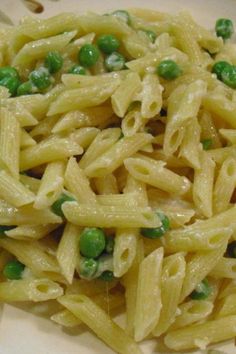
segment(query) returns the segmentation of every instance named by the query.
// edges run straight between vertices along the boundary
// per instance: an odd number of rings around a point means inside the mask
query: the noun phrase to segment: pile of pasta
[[[235,257],[236,223],[235,189],[236,181],[236,99],[235,90],[221,81],[211,69],[216,62],[225,61],[231,65],[236,64],[236,46],[229,40],[225,40],[197,24],[187,12],[173,15],[142,9],[130,9],[128,14],[129,22],[113,14],[100,15],[92,13],[81,15],[66,13],[48,19],[24,18],[18,26],[0,29],[0,67],[12,66],[16,69],[22,82],[26,82],[32,70],[41,68],[49,51],[58,51],[63,59],[63,64],[46,89],[12,97],[7,87],[0,85],[0,301],[5,302],[45,302],[50,320],[65,327],[73,327],[84,323],[101,339],[117,353],[142,353],[138,343],[147,338],[156,338],[170,350],[204,349],[207,345],[232,338],[236,335],[236,261]],[[114,35],[120,44],[118,51],[125,59],[125,66],[122,70],[110,69],[105,65],[106,55],[100,51],[95,63],[80,73],[68,73],[69,68],[78,63],[78,53],[85,44],[97,45],[97,38],[102,35]],[[89,278],[81,273],[80,264],[84,258],[80,250],[80,237],[87,228],[101,230],[114,245],[102,252],[103,265],[99,276]],[[162,77],[156,69],[164,61],[170,61],[179,67],[176,77]],[[119,312],[126,314],[124,328],[117,324],[113,316]],[[101,258],[89,260],[88,266],[102,262]]]

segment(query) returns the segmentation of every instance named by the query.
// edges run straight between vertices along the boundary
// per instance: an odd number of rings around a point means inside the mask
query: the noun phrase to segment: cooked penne
[[[154,336],[159,336],[167,330],[174,321],[175,319],[179,298],[181,291],[185,274],[185,262],[184,255],[180,253],[176,253],[176,254],[166,257],[163,262],[163,266],[161,278],[161,292],[162,306],[159,320],[156,326],[153,331]]]
[[[0,282],[0,300],[3,301],[10,302],[27,301],[40,302],[58,298],[58,297],[63,295],[63,288],[56,283],[48,279],[25,279],[21,280],[13,280],[6,282]]]
[[[168,333],[165,338],[164,341],[168,348],[178,350],[182,350],[196,348],[204,349],[207,345],[229,339],[234,338],[236,331],[236,325],[235,327],[236,320],[236,316],[232,315],[233,316],[227,316],[220,319],[213,320],[200,324],[193,325],[191,326]]]
[[[20,140],[21,135],[20,130],[20,125],[17,119],[11,112],[6,109],[2,107],[0,111],[0,125],[1,129],[0,130],[0,164],[4,166],[10,173],[14,178],[19,179],[19,162]]]
[[[154,117],[160,112],[162,105],[162,95],[163,87],[161,86],[157,77],[155,74],[146,74],[144,78],[143,77],[142,85],[141,98],[142,96],[141,111],[142,117],[145,119],[153,118]]]
[[[212,313],[213,309],[213,304],[211,301],[203,300],[190,300],[178,306],[177,314],[174,323],[171,325],[170,330],[176,330],[176,329],[191,325],[192,324],[207,319],[208,316]]]
[[[96,203],[96,198],[95,194],[91,188],[89,182],[89,181],[84,173],[84,172],[79,166],[75,158],[70,158],[67,165],[65,173],[65,185],[70,192],[74,195],[79,203],[86,203],[84,204]]]
[[[215,164],[209,156],[202,150],[200,157],[201,163],[201,167],[198,171],[196,168],[194,172],[193,191],[193,199],[196,206],[200,213],[208,218],[212,216],[212,209],[213,207],[212,202],[213,190],[214,176]]]
[[[236,260],[234,259],[223,257],[220,259],[219,259],[214,268],[211,270],[210,274],[212,277],[221,278],[230,278],[235,279],[236,277]]]
[[[145,338],[155,327],[159,321],[160,313],[162,307],[161,296],[161,276],[163,257],[163,248],[159,248],[146,257],[140,264],[138,280],[137,296],[136,305],[136,309],[134,323],[134,332],[135,340],[139,341]]]
[[[48,164],[46,168],[42,177],[40,186],[35,199],[34,206],[35,209],[43,209],[48,207],[52,205],[57,199],[62,192],[64,183],[64,179],[65,163],[64,161],[56,161]]]
[[[141,90],[141,82],[138,74],[136,73],[129,73],[122,83],[119,86],[113,94],[111,98],[112,107],[115,113],[118,117],[124,117],[125,114],[130,104],[134,99],[134,95],[140,90]]]
[[[56,255],[62,273],[68,282],[70,284],[71,284],[73,279],[74,273],[79,256],[78,248],[78,244],[80,232],[79,228],[69,223],[67,223],[64,230],[62,237],[58,246],[57,252]]]
[[[22,240],[29,241],[41,239],[57,228],[57,225],[53,224],[49,224],[45,225],[22,225],[14,228],[8,231],[5,231],[5,234],[9,237],[18,240]]]
[[[129,208],[131,207],[110,206],[79,204],[75,202],[65,202],[62,207],[63,212],[67,219],[72,223],[79,226],[85,226],[89,225],[93,227],[120,227],[125,228],[129,227],[133,228],[140,227],[158,227],[160,224],[159,219],[155,213],[148,207],[138,207]]]
[[[186,177],[182,177],[167,169],[163,161],[156,161],[152,159],[133,158],[129,158],[125,160],[125,166],[131,175],[135,178],[141,181],[173,194],[180,195],[184,194],[190,189],[191,183]]]
[[[86,167],[85,172],[89,177],[102,177],[110,173],[111,173],[121,165],[125,159],[132,155],[148,143],[151,142],[152,138],[149,134],[143,133],[138,133],[133,136],[129,137],[125,137],[119,140],[111,147],[94,161]]]
[[[94,302],[84,295],[67,295],[57,300],[77,317],[81,320],[91,329],[95,332],[95,334],[116,351],[122,353],[127,354],[131,352],[135,354],[141,354],[141,351],[136,343],[124,332],[116,323],[112,321],[108,315]],[[96,321],[93,320],[96,318]]]
[[[139,230],[130,228],[131,229],[117,229],[115,239],[114,251],[113,256],[114,274],[116,277],[120,277],[126,273],[129,269],[131,267],[136,255],[136,251],[138,239],[138,231]]]

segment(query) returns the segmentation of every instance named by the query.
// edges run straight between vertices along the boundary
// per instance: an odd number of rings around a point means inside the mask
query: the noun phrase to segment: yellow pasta
[[[105,14],[86,13],[82,15],[68,12],[49,18],[27,16],[17,24],[0,30],[0,298],[2,302],[25,302],[24,307],[40,310],[55,323],[68,328],[84,324],[115,352],[123,354],[142,354],[140,342],[146,339],[155,340],[154,345],[165,344],[165,351],[189,351],[196,348],[206,351],[207,345],[236,337],[236,262],[234,258],[236,234],[236,122],[236,95],[230,65],[236,65],[236,46],[230,39],[224,40],[217,32],[217,23],[215,33],[199,25],[187,11],[169,14],[149,9],[136,8],[115,11]],[[229,62],[221,74],[218,70],[223,64],[218,65],[219,60]],[[122,316],[122,328],[112,318],[118,314]]]

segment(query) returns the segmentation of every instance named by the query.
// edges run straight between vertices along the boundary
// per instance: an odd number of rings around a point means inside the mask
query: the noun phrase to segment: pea
[[[81,233],[79,242],[80,252],[82,255],[88,258],[95,258],[99,257],[104,250],[106,245],[106,241],[104,231],[98,228],[85,228],[82,233]]]
[[[218,79],[221,80],[222,80],[222,72],[227,66],[227,68],[231,67],[231,64],[227,63],[229,62],[223,61],[218,61],[220,62],[216,62],[213,66],[212,69],[212,73],[215,73],[216,74]]]
[[[105,66],[107,70],[111,72],[112,71],[118,71],[124,69],[125,65],[125,59],[122,54],[121,54],[117,52],[114,52],[108,56],[105,60]]]
[[[112,271],[105,271],[100,275],[99,279],[100,279],[104,281],[109,282],[113,280],[114,279],[114,275]]]
[[[228,243],[227,250],[227,255],[232,258],[236,258],[236,241],[231,242],[229,245]]]
[[[64,193],[62,193],[60,197],[52,204],[51,208],[53,212],[57,215],[61,217],[65,217],[64,216],[62,209],[62,205],[64,202],[75,201],[75,199],[71,196]]]
[[[211,294],[211,290],[212,291],[207,279],[204,279],[202,282],[197,285],[195,289],[190,295],[191,298],[195,300],[203,300],[207,298]]]
[[[234,89],[236,88],[236,66],[232,66],[232,64],[230,67],[226,66],[223,70],[221,74],[222,78],[222,81],[228,86]]]
[[[48,69],[51,74],[58,72],[62,67],[63,65],[63,59],[61,55],[58,51],[49,51],[45,59],[45,65]]]
[[[219,37],[221,37],[225,40],[230,38],[234,32],[234,28],[233,23],[230,19],[221,18],[217,20],[215,26],[216,35]]]
[[[6,77],[11,77],[15,78],[19,80],[20,78],[17,70],[13,67],[8,66],[6,67],[1,67],[0,70],[0,80],[1,80]]]
[[[91,258],[87,258],[81,257],[79,265],[79,274],[81,278],[88,279],[88,280],[93,278],[95,275],[97,271],[98,267],[98,261]]]
[[[38,69],[31,72],[29,76],[30,82],[40,90],[43,90],[47,88],[51,85],[51,81],[50,76],[47,69],[42,67]]]
[[[85,68],[81,67],[83,66],[77,65],[75,65],[71,67],[68,71],[68,73],[82,75],[86,75],[86,71]]]
[[[158,65],[157,70],[157,74],[163,78],[167,80],[172,80],[180,76],[182,72],[180,68],[176,62],[172,60],[164,60]]]
[[[33,87],[31,82],[29,81],[23,83],[18,87],[17,92],[17,96],[26,95],[32,94],[33,92]]]
[[[119,40],[113,35],[109,34],[105,35],[103,35],[99,36],[97,40],[97,44],[100,50],[106,54],[110,54],[114,52],[119,48],[120,44]]]
[[[78,55],[78,59],[81,65],[85,67],[90,67],[94,65],[95,65],[98,60],[99,56],[99,51],[96,46],[95,46],[92,44],[84,44],[80,49]]]
[[[3,274],[7,279],[16,280],[21,279],[22,275],[22,271],[23,272],[25,267],[22,263],[17,260],[11,260],[13,261],[9,261],[5,266],[3,270]]]
[[[152,43],[154,43],[157,37],[156,33],[154,31],[142,29],[142,32],[144,32]]]
[[[156,228],[142,228],[141,230],[141,234],[145,237],[153,239],[159,238],[163,236],[170,228],[170,223],[169,219],[165,214],[158,212],[157,215],[158,215],[160,219],[162,224],[160,227]]]
[[[14,226],[0,225],[0,238],[2,238],[6,237],[5,231],[8,231],[16,227]]]
[[[6,77],[0,80],[0,86],[6,87],[9,91],[11,95],[11,96],[15,96],[17,91],[18,86],[20,85],[20,81],[19,80],[15,78],[10,76],[6,76]]]
[[[131,25],[131,17],[129,13],[127,11],[123,10],[117,10],[115,11],[111,14],[124,22],[128,25]]]
[[[114,247],[114,238],[112,237],[107,237],[106,240],[106,247],[105,249],[108,254],[109,254],[113,253]]]
[[[213,142],[212,139],[205,139],[201,141],[203,149],[204,150],[209,150],[212,146]]]

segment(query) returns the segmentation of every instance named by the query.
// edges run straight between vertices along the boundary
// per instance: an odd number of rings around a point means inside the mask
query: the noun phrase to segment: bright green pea
[[[145,237],[153,239],[159,238],[163,236],[170,228],[170,223],[169,219],[165,214],[158,212],[157,215],[158,215],[160,219],[162,224],[160,227],[154,228],[142,228],[141,230],[141,234]]]
[[[106,240],[106,247],[105,249],[108,254],[109,254],[113,253],[114,247],[114,237],[107,237]]]
[[[58,72],[62,67],[63,65],[63,58],[59,52],[57,51],[49,51],[45,59],[45,65],[48,69],[51,74]]]
[[[230,38],[234,32],[234,28],[233,23],[230,19],[221,18],[217,20],[215,26],[216,35],[219,37],[221,37],[225,40]]]
[[[16,227],[14,226],[0,225],[0,238],[2,238],[6,237],[5,231],[8,231]]]
[[[3,269],[3,274],[7,279],[16,280],[17,280],[21,279],[22,275],[22,271],[23,272],[25,267],[22,263],[17,260],[12,260],[7,263]]]
[[[104,232],[100,229],[98,228],[85,228],[81,234],[80,237],[79,244],[79,248],[82,255],[89,258],[95,258],[99,257],[104,250],[106,245],[106,240]]]
[[[231,65],[230,67],[226,66],[223,70],[221,74],[222,78],[222,81],[228,86],[234,89],[236,89],[236,66]]]
[[[86,75],[86,71],[85,68],[79,65],[75,65],[71,67],[68,71],[68,73],[82,75]]]
[[[19,85],[20,85],[20,80],[12,76],[6,76],[0,80],[0,86],[6,87],[9,91],[12,96],[15,96]]]
[[[62,210],[62,206],[64,202],[71,202],[76,200],[71,196],[64,193],[62,193],[60,197],[52,204],[51,208],[53,212],[57,215],[61,217],[64,217],[63,211]]]
[[[213,142],[212,139],[205,139],[201,141],[203,148],[203,150],[209,150],[212,146]]]
[[[212,290],[209,284],[207,279],[204,279],[202,282],[197,285],[195,289],[190,295],[191,298],[195,300],[202,300],[206,299],[210,295]]]
[[[95,45],[91,44],[84,44],[80,49],[78,55],[78,59],[80,64],[85,67],[90,67],[94,65],[95,65],[99,58],[99,51]]]
[[[112,271],[105,271],[100,275],[99,279],[100,279],[104,281],[109,282],[113,280],[114,279],[114,275]]]
[[[118,10],[116,11],[115,11],[111,14],[114,16],[125,22],[126,24],[131,25],[131,17],[129,13],[127,11],[123,10]]]
[[[163,78],[167,80],[172,80],[180,76],[182,72],[180,68],[176,62],[172,60],[164,60],[158,65],[157,70],[157,74]]]
[[[236,241],[231,242],[229,245],[228,243],[227,250],[227,255],[232,258],[236,258]]]
[[[232,67],[230,66],[232,65],[225,61],[220,61],[218,62],[217,62],[213,65],[212,69],[212,73],[215,73],[216,74],[218,79],[221,80],[222,80],[222,71],[226,68]]]
[[[32,94],[33,92],[33,87],[31,82],[29,81],[23,83],[18,87],[17,92],[17,96],[26,95]]]
[[[154,43],[157,37],[156,33],[155,32],[150,30],[142,29],[142,32],[144,32],[152,43]]]
[[[94,278],[96,274],[98,267],[98,261],[94,259],[81,257],[80,259],[79,266],[79,274],[81,278],[88,279],[88,280]]]
[[[1,80],[6,77],[11,77],[15,78],[19,80],[20,78],[17,70],[13,67],[8,66],[6,67],[1,67],[0,70],[0,80]]]
[[[118,71],[124,69],[125,65],[125,59],[122,54],[121,54],[117,52],[114,52],[108,56],[105,60],[105,66],[107,70],[111,72],[112,71]]]
[[[29,78],[32,84],[38,88],[39,90],[43,90],[47,88],[51,85],[51,81],[50,76],[47,69],[42,67],[38,69],[31,72],[29,76]]]
[[[110,54],[114,52],[118,49],[120,45],[120,42],[114,35],[110,34],[106,34],[108,35],[103,35],[99,36],[97,40],[97,44],[100,50],[106,54]]]

